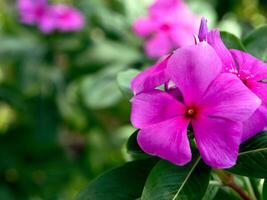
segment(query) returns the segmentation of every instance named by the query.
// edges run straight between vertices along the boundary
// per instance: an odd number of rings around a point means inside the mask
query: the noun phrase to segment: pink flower
[[[174,0],[157,0],[149,9],[149,16],[140,18],[134,23],[133,28],[136,33],[141,37],[147,38],[147,41],[145,45],[145,50],[148,56],[155,58],[160,57],[169,53],[174,49],[183,46],[194,44],[193,34],[197,31],[197,17],[192,14],[188,8],[182,1]]]
[[[236,63],[235,70],[229,70],[229,68],[225,68],[225,71],[231,73],[236,74],[250,90],[256,94],[262,101],[262,105],[248,120],[243,123],[243,134],[242,141],[249,139],[254,136],[258,133],[264,130],[267,125],[267,83],[262,81],[267,79],[267,64],[266,64],[253,56],[247,53],[237,50],[230,50],[231,53]]]
[[[183,165],[187,163],[191,160],[191,153],[189,141],[187,134],[187,127],[191,124],[193,128],[196,143],[203,159],[206,163],[212,167],[219,168],[229,168],[235,164],[237,157],[242,134],[242,122],[249,118],[261,104],[261,100],[246,87],[244,85],[236,75],[229,73],[222,73],[222,62],[212,47],[204,41],[197,45],[180,48],[169,58],[166,71],[170,79],[180,91],[182,96],[182,100],[176,98],[171,94],[156,89],[141,93],[133,97],[132,102],[132,107],[131,120],[135,128],[140,129],[137,140],[140,146],[145,152],[152,155],[156,155],[177,165]]]
[[[241,79],[246,86],[262,100],[262,104],[250,118],[243,123],[243,130],[242,141],[249,139],[254,136],[261,131],[267,126],[267,84],[262,81],[267,79],[267,65],[258,59],[247,53],[237,50],[228,50],[225,46],[221,38],[218,30],[214,29],[209,32],[207,26],[207,22],[203,17],[201,24],[199,34],[199,41],[206,41],[213,47],[223,63],[223,71],[237,75],[237,77]]]
[[[17,2],[17,6],[20,16],[20,18],[21,22],[27,24],[32,25],[39,22],[41,18],[42,18],[46,11],[47,5],[47,0],[18,0]]]
[[[149,67],[134,78],[133,79],[131,82],[131,88],[133,91],[135,95],[142,92],[152,90],[156,88],[156,87],[166,83],[170,80],[169,79],[166,73],[166,69],[168,61],[172,54],[169,55],[163,58],[156,64],[150,67]]]
[[[79,11],[74,8],[61,4],[57,4],[55,5],[51,5],[42,19],[39,24],[40,29],[44,32],[48,33],[57,30],[64,32],[73,31],[79,30],[83,28],[84,24],[84,18]]]
[[[84,25],[84,18],[82,14],[76,9],[62,4],[49,5],[46,0],[18,0],[17,5],[20,15],[21,21],[26,24],[34,25],[35,23],[39,27],[42,32],[49,33],[57,30],[63,32],[74,31],[82,29]]]

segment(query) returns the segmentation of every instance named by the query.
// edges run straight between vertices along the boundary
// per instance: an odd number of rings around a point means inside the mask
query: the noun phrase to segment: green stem
[[[239,194],[240,197],[244,200],[255,200],[255,199],[251,197],[244,191],[242,187],[241,187],[236,183],[234,179],[234,175],[233,175],[222,170],[215,170],[216,173],[221,180],[224,185],[229,187]]]

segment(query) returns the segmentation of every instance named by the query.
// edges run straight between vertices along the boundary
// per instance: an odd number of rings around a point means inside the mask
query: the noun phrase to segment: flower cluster
[[[267,124],[267,86],[264,81],[267,77],[267,65],[248,53],[232,49],[227,49],[223,42],[217,29],[209,31],[206,20],[202,18],[198,36],[195,40],[197,44],[180,48],[134,78],[131,86],[135,95],[132,99],[132,106],[131,121],[135,128],[140,129],[137,139],[140,146],[146,153],[158,156],[177,165],[183,165],[191,161],[191,153],[190,144],[187,133],[188,127],[193,130],[195,141],[204,162],[214,168],[229,168],[236,164],[239,147],[241,143],[263,130]],[[164,89],[159,89],[160,85],[164,85]]]
[[[61,4],[56,4],[52,5],[48,4],[47,0],[17,0],[17,6],[19,13],[21,22],[26,24],[33,25],[37,25],[42,32],[46,33],[50,33],[57,30],[64,32],[80,30],[84,25],[84,18],[82,14],[76,9],[72,7]]]
[[[141,37],[147,38],[148,40],[145,45],[145,50],[148,56],[153,58],[157,58],[164,55],[168,53],[175,48],[192,44],[194,44],[194,40],[192,36],[197,30],[197,17],[192,13],[190,11],[186,4],[181,0],[157,0],[151,7],[150,5],[148,16],[137,19],[133,26],[135,33]]]

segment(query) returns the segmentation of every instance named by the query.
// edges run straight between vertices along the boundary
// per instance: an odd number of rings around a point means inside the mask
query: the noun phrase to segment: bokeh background
[[[20,23],[15,0],[0,0],[0,200],[70,200],[94,178],[104,171],[131,159],[125,149],[126,140],[134,130],[129,122],[130,106],[128,98],[120,91],[124,88],[119,87],[118,82],[124,76],[120,76],[126,69],[133,69],[132,73],[136,73],[135,69],[141,69],[156,62],[147,58],[143,51],[143,40],[137,37],[131,29],[131,25],[138,16],[145,15],[147,6],[154,0],[65,0],[49,1],[64,3],[71,5],[79,9],[85,17],[86,21],[85,27],[81,31],[69,33],[55,32],[51,34],[42,33],[35,26],[28,26]],[[267,0],[188,0],[187,3],[195,14],[208,17],[210,27],[216,26],[233,33],[239,37],[243,36],[252,29],[266,23],[267,18]]]

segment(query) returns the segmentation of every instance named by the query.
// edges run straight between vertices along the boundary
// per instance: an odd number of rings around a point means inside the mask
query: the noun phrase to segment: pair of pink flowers
[[[156,155],[177,165],[183,165],[190,162],[192,156],[187,132],[188,126],[192,125],[195,141],[203,160],[213,168],[230,168],[236,163],[240,144],[264,129],[267,124],[267,84],[262,80],[267,79],[267,65],[249,54],[238,50],[228,50],[222,41],[218,29],[208,31],[206,20],[202,19],[198,38],[196,38],[197,44],[192,46],[182,47],[153,66],[147,69],[132,80],[132,89],[135,95],[132,100],[132,107],[131,120],[134,127],[140,129],[137,139],[140,146],[147,154]],[[161,85],[166,85],[164,90],[156,89]]]
[[[33,25],[37,25],[42,32],[46,33],[50,33],[57,30],[63,32],[74,31],[82,29],[84,25],[84,18],[82,14],[76,9],[72,7],[62,4],[58,4],[52,5],[48,4],[47,0],[17,0],[17,6],[19,13],[21,22],[26,24]]]
[[[194,40],[192,36],[197,30],[197,18],[189,9],[185,3],[181,0],[157,0],[148,10],[148,16],[137,19],[133,26],[134,31],[140,36],[148,39],[145,45],[145,50],[148,56],[153,58],[157,58],[161,56],[165,55],[170,52],[175,48],[189,45],[194,44]]]

